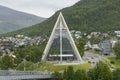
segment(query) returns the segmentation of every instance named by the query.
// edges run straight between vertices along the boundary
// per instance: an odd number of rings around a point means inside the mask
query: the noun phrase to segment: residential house
[[[114,32],[118,38],[119,36],[120,38],[120,31],[114,31]]]
[[[109,55],[112,50],[112,44],[110,39],[106,39],[102,41],[99,46],[100,46],[101,52],[101,53],[105,55]]]

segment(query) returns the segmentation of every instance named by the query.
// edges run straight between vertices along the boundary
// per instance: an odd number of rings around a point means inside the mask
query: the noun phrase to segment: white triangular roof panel
[[[64,61],[75,61],[82,62],[82,59],[78,51],[73,39],[69,30],[62,14],[63,13],[60,13],[57,20],[51,35],[49,40],[47,44],[42,57],[42,61],[60,61],[62,63]]]

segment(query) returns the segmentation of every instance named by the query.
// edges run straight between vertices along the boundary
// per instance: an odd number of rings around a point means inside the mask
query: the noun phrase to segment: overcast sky
[[[39,16],[44,17],[50,17],[52,15],[58,10],[65,7],[70,6],[74,4],[80,0],[0,0],[0,5],[1,5],[14,9],[25,12]]]

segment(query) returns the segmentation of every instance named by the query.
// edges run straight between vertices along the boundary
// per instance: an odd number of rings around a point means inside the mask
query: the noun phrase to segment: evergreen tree
[[[84,39],[79,39],[77,45],[77,47],[82,58],[84,55],[84,47],[86,43],[86,40]]]
[[[113,71],[113,77],[114,79],[112,80],[120,80],[120,69],[115,69],[117,70]]]
[[[23,70],[21,71],[25,70],[27,71],[30,70],[34,70],[34,64],[32,62],[24,60],[25,61],[23,61],[15,68],[18,70]]]
[[[58,72],[54,72],[52,75],[52,80],[62,80],[62,74]]]
[[[16,56],[16,57],[14,61],[14,63],[18,65],[19,64],[24,60],[22,59],[26,59],[26,60],[31,62],[36,63],[41,61],[42,54],[44,49],[44,44],[40,46],[35,46],[29,45],[25,47],[21,47],[15,50],[14,56],[15,54]]]
[[[63,79],[66,79],[67,77],[67,70],[65,68],[63,75]]]
[[[113,47],[116,57],[120,59],[120,42],[119,42],[115,43],[114,49]]]
[[[99,62],[94,69],[93,69],[88,72],[89,79],[92,80],[90,79],[95,80],[113,80],[113,76],[112,73],[107,65],[108,64],[102,63],[104,62]]]
[[[68,66],[67,69],[66,74],[67,76],[66,75],[66,80],[74,80],[74,71],[72,66]]]
[[[95,69],[92,69],[88,71],[88,79],[91,80],[96,80],[96,73]]]
[[[78,70],[75,72],[74,79],[75,80],[88,80],[86,73],[84,70]]]
[[[13,67],[13,61],[11,57],[7,54],[3,56],[0,61],[0,68],[3,70],[8,70],[8,69]]]

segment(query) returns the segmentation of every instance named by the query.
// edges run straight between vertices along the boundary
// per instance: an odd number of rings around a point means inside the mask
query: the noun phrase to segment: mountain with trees
[[[23,34],[31,36],[40,35],[49,35],[49,32],[50,34],[53,28],[58,15],[60,11],[62,12],[64,16],[70,30],[79,30],[83,32],[87,32],[88,33],[94,31],[107,32],[111,32],[115,30],[120,30],[120,0],[81,0],[74,5],[70,7],[68,7],[58,11],[52,16],[48,19],[43,22],[32,26],[28,28],[26,28],[13,32],[7,34],[11,35],[16,34]]]
[[[11,9],[0,5],[0,34],[3,33],[4,33],[16,30],[30,26],[41,22],[42,21],[46,19],[44,18],[40,17],[30,14],[25,13]]]

